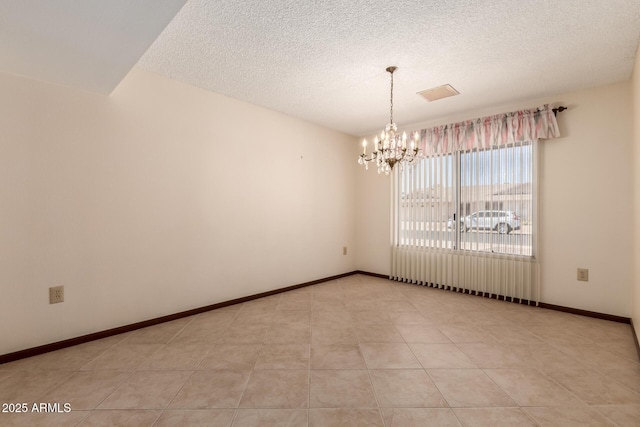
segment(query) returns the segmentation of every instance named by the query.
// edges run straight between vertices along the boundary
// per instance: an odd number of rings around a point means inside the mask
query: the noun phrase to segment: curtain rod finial
[[[552,110],[555,116],[556,114],[556,117],[558,112],[562,112],[568,109],[568,108],[564,106],[561,106],[557,107],[552,109]]]

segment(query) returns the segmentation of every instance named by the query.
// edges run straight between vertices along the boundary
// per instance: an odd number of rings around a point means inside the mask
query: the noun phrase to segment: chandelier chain
[[[391,74],[390,97],[390,122],[392,125],[393,121],[393,71],[389,74]]]

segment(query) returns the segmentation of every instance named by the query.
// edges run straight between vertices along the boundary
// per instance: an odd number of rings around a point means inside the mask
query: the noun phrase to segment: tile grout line
[[[191,374],[187,377],[185,381],[182,385],[177,391],[163,410],[160,416],[153,425],[155,425],[162,416],[168,409],[182,391],[186,385],[191,379],[199,370],[199,368],[203,361],[207,358],[209,354],[212,350],[216,343],[210,343],[206,352],[201,356],[199,361],[194,367]],[[201,315],[205,313],[200,313],[196,315],[181,329],[180,333],[187,329],[185,328],[195,322],[197,318],[201,317]],[[237,316],[240,311],[238,309],[229,323],[225,328],[225,331]],[[179,333],[175,335],[168,341],[167,345],[173,341],[179,334]],[[186,408],[180,408],[183,410]],[[195,408],[189,408],[193,410]],[[216,340],[220,338],[218,337]]]
[[[358,335],[354,330],[354,335],[356,339],[358,348],[362,355],[370,385],[376,404],[379,416],[382,422],[383,426],[389,427],[386,422],[382,408],[379,400],[378,393],[373,383],[371,376],[371,369],[367,361],[366,357],[364,357],[364,352],[362,351],[361,344],[364,344]]]

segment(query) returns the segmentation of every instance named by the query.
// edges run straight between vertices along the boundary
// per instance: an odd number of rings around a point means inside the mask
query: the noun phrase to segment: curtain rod
[[[557,113],[562,112],[568,109],[567,107],[561,106],[560,107],[554,108],[552,110],[555,116],[557,116]]]

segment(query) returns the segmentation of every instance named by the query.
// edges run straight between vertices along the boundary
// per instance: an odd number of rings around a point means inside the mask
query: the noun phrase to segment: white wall
[[[365,170],[364,166],[359,165],[356,173],[357,205],[356,234],[357,238],[356,253],[356,265],[358,270],[374,273],[388,275],[390,270],[390,177],[383,174],[378,175],[375,164],[370,164],[369,169]],[[358,144],[352,155],[355,160],[362,151],[362,146]]]
[[[565,137],[544,143],[541,172],[541,237],[542,301],[549,303],[627,317],[631,316],[632,246],[633,209],[632,174],[632,126],[630,84],[627,82],[557,97],[560,102],[569,106],[570,110],[559,114],[559,125]],[[590,272],[589,283],[576,281],[576,267],[588,268]]]
[[[634,208],[633,214],[634,222],[634,246],[633,257],[634,263],[633,286],[633,295],[632,304],[633,304],[632,317],[635,331],[640,342],[640,263],[638,260],[640,257],[640,46],[636,55],[636,60],[632,79],[633,113],[634,141],[633,159],[634,171],[634,186],[633,190]]]
[[[134,69],[109,98],[7,75],[0,75],[0,285],[0,355],[40,345],[235,298],[355,270],[355,163],[352,154],[355,138],[284,115]],[[65,285],[65,303],[48,305],[48,287]],[[348,256],[341,255],[344,245],[350,248]]]
[[[569,110],[559,114],[558,119],[563,137],[545,142],[541,155],[540,231],[541,300],[547,303],[629,317],[631,313],[632,251],[633,204],[632,179],[632,125],[630,81],[482,111],[467,113],[434,122],[426,122],[404,128],[409,130],[427,127],[550,103],[556,103],[568,106]],[[389,230],[389,178],[377,176],[376,172],[360,170],[357,174],[358,194],[377,192],[370,198],[358,197],[357,268],[388,275],[390,251],[388,234],[385,244],[379,243],[385,233],[375,234],[373,230]],[[575,280],[577,267],[589,268],[590,280],[587,284]],[[374,265],[370,260],[378,260]]]

